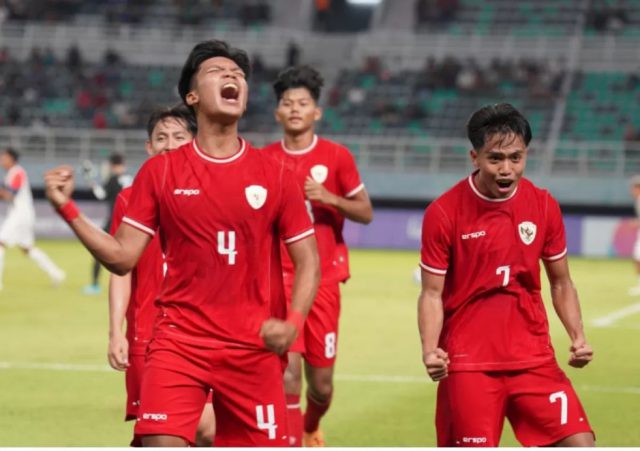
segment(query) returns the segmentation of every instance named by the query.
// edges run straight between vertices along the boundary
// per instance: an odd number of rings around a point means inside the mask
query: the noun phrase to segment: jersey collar
[[[310,152],[314,149],[317,144],[318,140],[318,136],[314,133],[312,143],[307,147],[303,149],[297,150],[291,150],[286,147],[284,139],[281,140],[281,146],[285,153],[287,153],[293,155],[300,155],[305,154]]]
[[[493,202],[504,202],[511,199],[516,195],[519,185],[519,184],[508,197],[504,198],[491,198],[486,196],[482,194],[476,186],[473,179],[475,175],[479,172],[477,170],[470,174],[467,180],[470,187],[475,194],[482,199],[486,201]]]
[[[210,162],[218,164],[223,164],[232,162],[238,159],[245,153],[246,149],[246,141],[240,137],[238,137],[239,141],[241,145],[240,149],[236,153],[229,157],[225,158],[216,158],[208,155],[201,150],[198,145],[196,139],[193,140],[193,147],[197,155],[203,159]]]

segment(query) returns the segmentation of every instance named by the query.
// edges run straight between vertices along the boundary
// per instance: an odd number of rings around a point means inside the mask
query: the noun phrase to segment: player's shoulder
[[[316,147],[316,149],[327,152],[333,152],[337,154],[351,154],[351,152],[347,146],[341,143],[322,137],[318,136]]]
[[[539,187],[526,177],[522,177],[519,182],[518,189],[528,197],[530,198],[533,197],[540,201],[545,202],[551,201],[555,203],[555,199],[548,189]]]
[[[193,142],[189,142],[175,149],[157,154],[148,158],[146,162],[142,164],[142,168],[152,169],[156,170],[160,167],[170,167],[181,168],[184,163],[188,158],[189,154],[193,149]]]
[[[121,202],[128,203],[129,199],[130,199],[133,187],[132,186],[128,186],[124,188],[118,193],[118,198]]]
[[[456,209],[461,202],[465,202],[464,197],[468,192],[471,189],[469,176],[461,180],[435,199],[431,204],[434,204],[444,209]]]
[[[276,152],[282,152],[282,144],[280,140],[276,141],[266,145],[259,150],[272,154]]]

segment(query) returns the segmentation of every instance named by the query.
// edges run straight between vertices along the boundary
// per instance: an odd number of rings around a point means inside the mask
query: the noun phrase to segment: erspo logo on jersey
[[[198,189],[184,189],[176,188],[173,193],[174,195],[195,196],[200,194],[200,190]]]
[[[469,234],[462,234],[461,236],[462,240],[475,239],[486,236],[486,233],[483,229],[482,231],[467,233]]]
[[[163,413],[143,413],[142,415],[142,419],[144,420],[159,421],[167,421],[168,417],[168,415]]]

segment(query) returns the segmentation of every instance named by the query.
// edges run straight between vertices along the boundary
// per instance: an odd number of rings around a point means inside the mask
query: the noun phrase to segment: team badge
[[[534,241],[536,234],[537,228],[536,224],[529,221],[525,221],[520,223],[518,227],[519,235],[524,244],[529,245]]]
[[[264,187],[257,185],[251,185],[245,188],[245,193],[247,200],[249,204],[252,208],[257,210],[263,206],[266,200],[267,196],[267,191]]]
[[[328,174],[328,169],[326,166],[322,165],[316,165],[311,168],[310,172],[312,177],[316,182],[321,184],[325,181],[326,181]]]

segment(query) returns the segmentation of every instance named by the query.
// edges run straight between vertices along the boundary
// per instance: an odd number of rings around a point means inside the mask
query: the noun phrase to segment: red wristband
[[[305,320],[301,312],[294,310],[290,310],[287,317],[286,322],[292,323],[296,329],[299,336],[303,332],[304,324]]]
[[[73,200],[70,200],[63,205],[57,208],[58,214],[68,223],[80,216],[80,212],[77,206]]]

